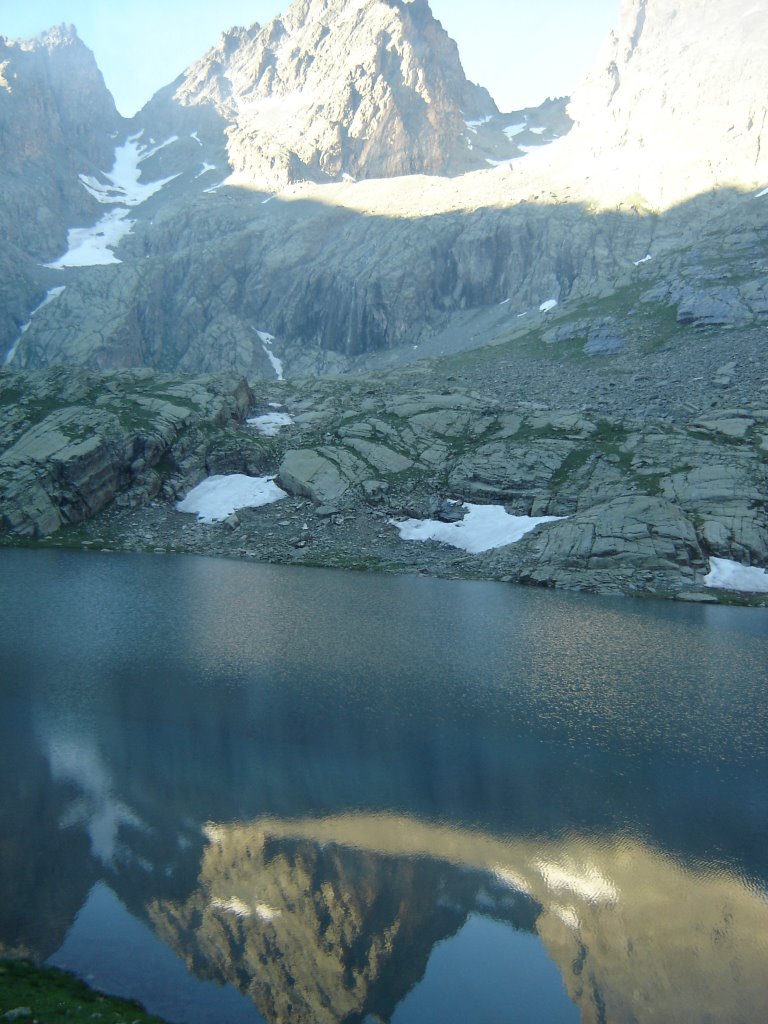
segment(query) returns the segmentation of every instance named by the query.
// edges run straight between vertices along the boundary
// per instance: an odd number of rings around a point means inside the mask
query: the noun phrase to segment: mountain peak
[[[331,180],[345,174],[357,177],[378,177],[409,173],[446,173],[466,167],[466,144],[462,132],[464,118],[477,118],[496,113],[496,107],[487,91],[466,81],[456,45],[432,14],[427,0],[296,0],[285,13],[264,26],[230,30],[204,58],[189,69],[175,91],[175,102],[183,106],[212,106],[227,126],[229,157],[233,169],[245,179],[271,188],[296,179]]]
[[[74,24],[61,22],[63,23],[52,26],[46,30],[33,36],[17,40],[17,44],[24,50],[33,50],[42,49],[50,52],[68,47],[76,46],[86,50],[88,49],[80,38]]]

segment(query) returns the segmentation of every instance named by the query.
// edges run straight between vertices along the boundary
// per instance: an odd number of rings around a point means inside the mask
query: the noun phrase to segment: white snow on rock
[[[643,258],[636,261],[633,261],[635,266],[639,266],[643,264],[652,260],[652,255],[649,253]]]
[[[467,512],[463,520],[453,523],[446,523],[435,520],[408,519],[404,521],[389,520],[397,528],[403,540],[425,541],[434,540],[462,549],[470,553],[479,553],[516,542],[540,524],[557,520],[564,517],[547,516],[543,517],[513,516],[507,513],[503,506],[462,503]]]
[[[510,141],[516,136],[520,134],[528,128],[527,122],[524,121],[519,123],[511,125],[503,129],[503,132]]]
[[[768,187],[767,187],[756,194],[755,198],[760,198],[765,196],[768,195]]]
[[[241,474],[210,476],[190,491],[184,499],[176,503],[176,509],[181,512],[197,514],[198,522],[205,523],[221,522],[238,509],[249,507],[258,507],[278,501],[287,496],[286,492],[276,485],[273,477],[251,477]]]
[[[540,135],[546,131],[546,127],[542,126],[536,126],[529,129],[533,134]]]
[[[178,174],[147,183],[140,182],[140,164],[162,149],[178,140],[178,136],[172,136],[161,143],[150,148],[142,147],[139,142],[141,131],[116,148],[113,169],[100,175],[106,182],[92,176],[80,175],[80,182],[93,198],[103,205],[112,205],[117,207],[103,216],[93,227],[70,229],[67,237],[68,250],[62,257],[45,265],[53,269],[113,264],[120,263],[113,251],[124,237],[131,232],[134,222],[127,219],[129,208],[140,205],[160,190]]]
[[[4,365],[9,366],[17,353],[18,347],[24,335],[29,328],[34,317],[38,312],[51,302],[55,300],[64,291],[66,286],[58,286],[49,290],[43,300],[31,311],[29,320],[21,327],[19,335],[6,355],[4,361]]]
[[[108,185],[91,176],[80,175],[80,181],[89,193],[101,204],[118,204],[137,207],[163,188],[167,183],[180,175],[174,175],[148,183],[140,183],[140,164],[159,151],[177,140],[178,136],[172,136],[160,144],[148,149],[140,145],[139,140],[141,133],[128,138],[126,142],[115,150],[114,164],[111,171],[101,174],[108,181]]]
[[[482,118],[470,120],[465,120],[466,127],[475,134],[477,134],[477,128],[491,121],[491,115],[488,115]]]
[[[129,235],[135,222],[127,219],[128,209],[119,208],[106,213],[93,227],[69,229],[67,239],[68,251],[62,256],[44,266],[54,269],[114,264],[122,262],[115,255],[113,250],[125,236]]]
[[[190,133],[190,138],[191,138],[197,142],[200,146],[203,146],[203,144],[199,137],[198,133],[197,131]]]
[[[246,419],[247,425],[255,427],[258,433],[264,436],[276,436],[282,428],[291,424],[294,422],[290,414],[282,412],[274,412]]]
[[[262,347],[276,373],[277,380],[284,380],[283,371],[283,362],[271,352],[271,346],[275,339],[273,335],[267,332],[261,331],[254,328],[262,343]]]
[[[707,588],[720,589],[749,593],[768,593],[768,570],[759,567],[745,566],[734,561],[722,558],[710,557],[710,572],[704,578],[704,584]]]
[[[549,299],[541,303],[539,307],[539,312],[547,312],[555,308],[558,304],[557,300],[553,299]]]
[[[202,177],[206,173],[212,170],[216,170],[216,165],[211,164],[207,162],[202,162],[201,169],[195,176],[196,179]]]

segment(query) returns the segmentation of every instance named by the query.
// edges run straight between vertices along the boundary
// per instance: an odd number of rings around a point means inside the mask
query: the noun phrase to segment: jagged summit
[[[212,108],[227,126],[229,160],[234,171],[246,179],[272,188],[303,177],[323,181],[345,175],[357,178],[416,173],[451,173],[468,168],[464,122],[498,113],[488,91],[466,80],[456,45],[433,16],[426,0],[296,0],[286,12],[266,25],[233,29],[177,82],[171,101],[178,106]]]
[[[87,50],[87,48],[80,38],[74,24],[62,22],[34,36],[17,40],[17,44],[21,49],[30,50],[42,47],[50,52],[65,46],[81,47]]]

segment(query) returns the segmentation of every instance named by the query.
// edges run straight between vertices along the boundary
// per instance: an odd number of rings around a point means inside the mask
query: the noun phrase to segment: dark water
[[[265,567],[206,559],[5,551],[0,561],[0,952],[30,955],[75,970],[109,991],[136,996],[156,1012],[179,1022],[530,1022],[756,1022],[768,1019],[768,620],[766,611],[595,599],[488,584]]]

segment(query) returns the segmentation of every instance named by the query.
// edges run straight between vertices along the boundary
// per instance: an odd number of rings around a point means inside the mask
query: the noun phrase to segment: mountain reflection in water
[[[172,966],[147,989],[112,964],[118,984],[176,1020],[361,1021],[651,1021],[725,1020],[749,1024],[766,1018],[768,781],[766,768],[768,639],[764,612],[587,599],[500,586],[290,570],[215,561],[3,552],[1,580],[0,806],[0,951],[62,962],[88,975],[88,958],[110,920],[135,920],[134,943],[162,941],[199,978],[231,986],[217,1012],[210,986],[204,997],[176,982]],[[511,958],[484,972],[480,994],[462,982],[455,954],[479,947],[482,921],[499,923],[484,939]]]

